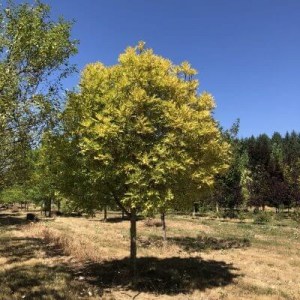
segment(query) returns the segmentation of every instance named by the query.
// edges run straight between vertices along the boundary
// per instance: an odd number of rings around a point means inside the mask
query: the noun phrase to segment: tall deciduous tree
[[[138,211],[164,210],[168,207],[180,206],[184,203],[191,203],[189,197],[178,197],[178,186],[187,181],[194,182],[188,186],[198,189],[199,193],[208,186],[213,184],[214,176],[227,168],[226,160],[230,151],[229,146],[223,139],[218,126],[212,115],[215,104],[212,96],[207,93],[198,94],[198,81],[194,79],[196,71],[186,62],[176,66],[169,60],[154,54],[151,49],[146,49],[141,41],[137,47],[128,49],[120,55],[118,64],[108,67],[100,63],[90,64],[83,70],[77,101],[73,99],[74,105],[80,105],[82,122],[80,127],[81,145],[83,152],[94,159],[97,177],[109,191],[119,205],[129,212],[131,221],[131,252],[132,272],[136,275],[136,217]]]
[[[50,8],[38,1],[32,6],[28,4],[15,5],[11,0],[7,6],[0,11],[0,113],[0,185],[4,183],[11,170],[22,169],[24,160],[23,153],[25,148],[38,138],[40,132],[46,126],[54,126],[54,112],[59,108],[59,93],[61,89],[61,80],[69,74],[74,71],[74,66],[69,63],[69,58],[77,52],[76,46],[77,42],[71,39],[70,32],[72,24],[61,19],[53,22],[50,18]]]

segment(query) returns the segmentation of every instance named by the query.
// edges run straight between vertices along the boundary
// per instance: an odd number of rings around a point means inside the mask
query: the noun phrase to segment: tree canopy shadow
[[[221,261],[203,260],[200,258],[185,258],[175,257],[160,259],[153,257],[144,257],[138,259],[138,264],[139,274],[137,284],[133,286],[131,284],[132,280],[129,270],[129,260],[128,258],[100,263],[86,263],[83,267],[75,268],[71,264],[63,263],[58,261],[55,265],[37,264],[32,264],[17,265],[9,269],[0,271],[0,295],[14,295],[13,299],[21,299],[22,295],[26,295],[26,299],[74,299],[74,295],[76,295],[75,299],[88,299],[88,291],[95,295],[102,296],[104,290],[117,288],[130,289],[137,292],[145,292],[157,295],[175,295],[181,293],[189,293],[195,290],[204,290],[228,285],[232,283],[234,279],[238,277],[236,270],[232,265]]]
[[[25,217],[23,218],[21,218],[19,214],[7,213],[1,213],[0,216],[0,227],[5,227],[15,225],[23,225],[28,224],[28,222]]]
[[[236,248],[242,248],[249,247],[251,244],[249,239],[245,238],[217,238],[205,236],[197,236],[196,238],[188,237],[172,237],[168,240],[179,246],[185,251],[190,252],[194,252],[206,250],[222,250]]]
[[[143,257],[137,259],[137,263],[139,272],[138,277],[138,281],[135,286],[131,286],[132,279],[130,275],[129,268],[130,263],[128,258],[117,260],[109,261],[102,263],[90,263],[85,265],[81,270],[82,275],[86,278],[89,284],[98,286],[102,288],[106,288],[121,287],[125,288],[129,287],[138,292],[147,292],[157,294],[163,294],[174,295],[180,293],[188,293],[194,290],[203,290],[216,287],[225,286],[233,282],[234,278],[240,276],[233,272],[238,270],[231,265],[224,262],[209,260],[203,260],[200,258],[187,258],[173,257],[160,259],[155,257]]]
[[[88,221],[94,222],[98,222],[113,223],[117,223],[126,222],[130,221],[130,218],[127,216],[123,216],[125,217],[108,217],[108,218],[104,220],[105,219],[91,219]],[[137,219],[137,221],[140,221],[146,219],[142,216],[138,216]]]
[[[5,212],[0,214],[0,230],[2,226],[2,230],[3,229],[7,231],[11,230],[15,230],[16,228],[11,227],[13,226],[17,226],[17,228],[22,225],[26,225],[27,224],[32,223],[32,221],[26,219],[26,215],[18,213],[9,213]],[[44,219],[39,219],[43,221],[43,223],[53,222],[54,220],[54,218],[42,218]]]
[[[39,263],[41,264],[29,265],[19,265],[9,269],[0,272],[0,298],[3,299],[33,299],[37,300],[42,299],[54,299],[58,300],[73,299],[88,299],[89,297],[86,290],[93,291],[94,296],[95,294],[102,295],[99,291],[91,288],[85,283],[74,280],[74,275],[72,271],[66,263],[62,263],[51,266]]]
[[[0,246],[0,257],[6,257],[6,264],[17,263],[24,262],[37,257],[37,253],[42,249],[45,253],[45,257],[55,257],[64,256],[64,251],[58,247],[59,246],[46,244],[44,240],[40,238],[28,237],[2,237],[0,240],[1,245]]]

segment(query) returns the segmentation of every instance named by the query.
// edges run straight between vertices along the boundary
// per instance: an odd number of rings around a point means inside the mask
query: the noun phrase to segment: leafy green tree
[[[114,201],[113,196],[105,185],[101,184],[94,173],[94,168],[95,160],[83,155],[80,145],[81,136],[78,130],[81,121],[81,107],[76,102],[76,98],[73,93],[69,93],[67,103],[63,113],[60,119],[60,130],[56,137],[56,141],[59,142],[59,146],[55,148],[56,150],[56,157],[60,162],[61,165],[58,180],[58,188],[60,193],[64,198],[68,208],[74,211],[81,211],[93,216],[96,209],[104,209],[105,212],[107,206],[112,208],[116,206]]]
[[[15,180],[17,173],[23,180],[24,167],[24,156],[28,152],[23,150],[30,148],[33,142],[38,142],[42,128],[55,126],[55,117],[60,105],[61,80],[74,71],[74,66],[69,63],[69,57],[77,52],[76,41],[71,39],[70,33],[72,24],[61,19],[53,22],[50,17],[50,7],[38,1],[33,5],[25,4],[16,5],[10,0],[7,6],[0,11],[1,28],[0,33],[0,156],[1,160],[0,167],[0,186],[8,185],[7,178],[12,178],[10,182]]]
[[[224,140],[217,124],[212,115],[214,101],[211,95],[207,93],[198,94],[198,81],[193,78],[196,73],[186,61],[180,65],[174,65],[168,60],[155,54],[141,42],[136,48],[129,47],[120,57],[117,65],[107,67],[100,63],[90,64],[83,71],[79,92],[73,101],[80,107],[80,118],[82,122],[79,128],[83,153],[94,160],[94,173],[98,181],[107,188],[117,204],[129,213],[131,222],[130,231],[132,272],[136,275],[136,219],[138,211],[146,212],[164,210],[168,207],[178,207],[187,203],[192,204],[188,197],[181,198],[176,194],[179,185],[188,180],[192,182],[199,193],[208,186],[212,185],[216,174],[226,170],[230,146]]]
[[[243,141],[239,140],[237,136],[239,129],[239,118],[229,130],[224,131],[223,133],[226,139],[231,145],[232,150],[231,155],[230,165],[227,171],[223,174],[217,176],[215,185],[213,189],[213,198],[216,203],[216,209],[218,213],[220,206],[226,209],[229,209],[229,216],[235,216],[234,209],[245,205],[249,197],[249,191],[251,179],[251,173],[249,169],[249,160],[247,151],[243,147]]]
[[[28,192],[26,188],[26,186],[15,185],[1,191],[0,196],[0,202],[6,204],[16,204],[14,203],[27,204],[29,201],[29,197]]]

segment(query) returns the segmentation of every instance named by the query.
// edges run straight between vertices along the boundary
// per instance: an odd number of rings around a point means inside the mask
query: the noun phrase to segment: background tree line
[[[283,137],[280,133],[276,132],[270,137],[266,134],[262,134],[256,137],[242,138],[240,139],[233,135],[229,136],[233,147],[233,158],[227,173],[217,177],[215,186],[213,192],[213,200],[217,207],[222,207],[230,210],[252,206],[263,209],[267,206],[274,207],[278,212],[280,208],[288,208],[299,206],[300,200],[300,134],[294,131],[286,133]]]

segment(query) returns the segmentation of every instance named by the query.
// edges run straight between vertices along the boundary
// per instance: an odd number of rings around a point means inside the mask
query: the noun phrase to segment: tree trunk
[[[52,215],[51,207],[52,201],[51,197],[50,199],[45,200],[45,206],[44,210],[45,214],[45,217],[51,217]]]
[[[165,217],[165,213],[161,213],[162,228],[163,232],[163,240],[165,243],[167,239],[166,234],[166,226]]]
[[[57,208],[59,212],[61,208],[61,201],[59,200],[57,200]]]
[[[219,213],[219,204],[220,203],[216,202],[216,212]]]
[[[47,217],[47,200],[45,200],[44,203],[44,216]]]
[[[104,220],[106,223],[107,219],[107,207],[105,204],[104,209]]]
[[[52,217],[52,200],[50,197],[49,204],[49,217]]]
[[[137,267],[136,256],[137,252],[136,239],[136,231],[137,233],[136,226],[136,209],[134,208],[131,209],[130,226],[130,261],[131,267],[132,283],[134,284],[136,283],[137,273]]]

